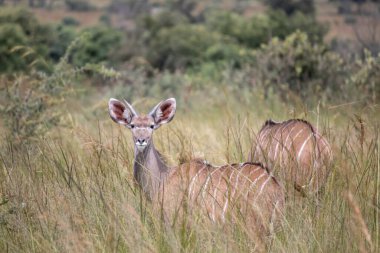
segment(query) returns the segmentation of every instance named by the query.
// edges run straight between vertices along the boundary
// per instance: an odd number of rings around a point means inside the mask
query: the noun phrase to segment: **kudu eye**
[[[129,126],[133,129],[135,126],[136,125],[132,124]]]
[[[150,128],[153,129],[154,129],[154,125],[150,125]]]

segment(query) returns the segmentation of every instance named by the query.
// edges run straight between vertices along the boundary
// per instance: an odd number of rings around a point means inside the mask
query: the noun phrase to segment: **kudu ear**
[[[109,109],[109,112],[111,119],[117,123],[124,125],[129,127],[129,125],[131,122],[133,117],[138,115],[137,114],[136,112],[133,108],[127,101],[122,102],[116,99],[112,98],[109,101],[108,105]]]
[[[152,116],[155,122],[157,128],[161,125],[170,122],[174,117],[176,110],[176,101],[174,98],[170,98],[166,100],[161,102],[155,106],[149,114],[151,116]]]

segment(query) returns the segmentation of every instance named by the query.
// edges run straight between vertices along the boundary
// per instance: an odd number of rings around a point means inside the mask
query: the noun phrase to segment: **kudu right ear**
[[[136,112],[133,108],[127,101],[122,102],[116,99],[112,98],[109,101],[108,105],[109,109],[109,112],[111,119],[117,123],[124,125],[128,127],[129,127],[133,117],[138,115],[137,114]]]
[[[170,122],[174,117],[176,110],[176,101],[173,97],[163,101],[156,105],[148,115],[152,116],[156,125],[155,128],[157,128],[161,125]]]

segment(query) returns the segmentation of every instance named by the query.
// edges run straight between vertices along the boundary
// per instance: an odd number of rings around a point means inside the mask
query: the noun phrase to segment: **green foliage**
[[[80,22],[76,19],[72,17],[64,17],[62,21],[62,24],[66,26],[79,26],[80,24]]]
[[[287,37],[283,42],[275,38],[267,45],[263,45],[256,53],[257,63],[254,69],[257,73],[255,75],[268,90],[271,86],[285,98],[291,92],[300,96],[303,98],[310,97],[311,94],[323,96],[333,96],[335,92],[339,92],[343,81],[343,61],[339,55],[330,51],[324,46],[320,44],[312,44],[306,33],[297,32]],[[314,98],[319,99],[316,95]]]
[[[28,40],[26,35],[18,24],[2,24],[0,27],[0,72],[7,72],[5,73],[15,72],[27,69],[27,60],[22,56],[22,52],[18,51],[19,52],[12,52],[12,49],[17,45],[26,45]]]
[[[168,5],[169,12],[170,11],[178,12],[187,17],[189,21],[194,22],[196,22],[203,18],[202,17],[201,14],[197,15],[194,13],[197,7],[198,1],[196,0],[166,0],[166,4]]]
[[[199,25],[178,25],[172,28],[160,30],[155,40],[151,42],[148,58],[154,67],[167,68],[172,70],[195,66],[203,62],[213,60],[238,60],[239,49],[234,45],[232,40],[223,36],[218,33],[209,31],[206,27]]]
[[[322,43],[323,39],[329,29],[326,25],[318,23],[314,17],[308,15],[301,12],[295,12],[292,16],[288,16],[282,11],[268,11],[268,17],[271,23],[271,32],[273,37],[278,37],[282,39],[293,33],[298,30],[303,32],[307,34],[309,39],[314,42]]]
[[[273,9],[278,10],[283,10],[287,15],[291,15],[297,12],[302,12],[308,15],[312,15],[316,13],[315,12],[314,0],[285,0],[287,1],[279,0],[266,0],[263,2]]]
[[[112,21],[110,16],[105,14],[103,16],[102,14],[99,18],[99,22],[104,25],[109,26],[113,25],[112,24]]]
[[[347,76],[346,83],[348,87],[355,91],[355,94],[358,99],[364,99],[368,103],[380,103],[380,54],[376,57],[373,56],[366,50],[364,59],[359,60],[355,62],[354,67],[350,68],[350,72]]]
[[[72,11],[89,11],[94,9],[94,8],[90,3],[88,0],[65,0],[65,3],[68,9]]]
[[[54,62],[58,62],[65,53],[70,44],[71,44],[78,35],[77,31],[76,31],[75,27],[62,25],[58,25],[55,29],[53,34],[54,40],[52,43],[49,54],[49,56]]]
[[[210,30],[215,31],[228,36],[235,39],[240,43],[249,47],[254,48],[258,47],[269,40],[271,28],[270,18],[266,15],[256,15],[249,19],[247,19],[235,13],[229,12],[213,12],[207,20],[207,24]]]
[[[149,42],[151,40],[155,40],[157,33],[161,30],[167,28],[171,28],[178,25],[181,25],[189,23],[187,18],[178,12],[174,12],[164,11],[155,16],[149,15],[148,15],[141,17],[138,21],[138,27],[144,31],[143,38]]]
[[[59,123],[60,115],[56,110],[63,102],[64,97],[67,95],[74,77],[75,70],[71,70],[63,63],[56,66],[54,72],[50,75],[36,74],[26,77],[20,77],[13,81],[6,82],[1,99],[2,103],[0,107],[0,114],[3,115],[4,123],[9,130],[16,143],[22,143],[45,133],[49,129]]]
[[[19,144],[31,140],[37,136],[41,136],[48,132],[52,127],[57,126],[60,122],[62,110],[58,110],[65,102],[65,98],[74,92],[76,88],[74,84],[78,83],[79,79],[85,77],[81,74],[85,71],[93,73],[105,78],[114,78],[118,77],[118,73],[112,69],[108,69],[103,66],[92,64],[88,64],[82,68],[74,68],[68,61],[69,56],[74,49],[79,46],[83,36],[70,43],[66,52],[60,60],[58,64],[54,65],[52,73],[32,72],[28,75],[21,75],[14,80],[4,78],[1,87],[0,102],[0,113],[3,117],[3,122],[8,129],[13,139]]]
[[[87,64],[97,64],[102,62],[109,63],[115,63],[112,61],[121,56],[116,56],[119,52],[124,38],[122,32],[116,29],[105,26],[100,25],[95,27],[86,29],[84,32],[86,34],[85,38],[86,37],[70,56],[70,60],[74,65],[79,67],[84,66]]]
[[[2,57],[0,57],[0,72],[4,72],[9,73],[13,71],[23,71],[27,70],[29,66],[39,59],[45,59],[49,52],[49,45],[51,45],[53,39],[51,27],[42,25],[37,22],[37,20],[31,12],[22,8],[0,8],[0,50]],[[23,50],[14,50],[17,49],[21,49],[24,48]]]
[[[235,39],[240,43],[248,47],[257,48],[262,44],[266,43],[273,37],[278,37],[283,39],[290,34],[298,30],[300,30],[308,34],[310,38],[316,41],[321,41],[327,31],[326,27],[317,23],[315,19],[300,12],[298,12],[289,17],[282,11],[270,11],[265,14],[255,15],[248,19],[241,16],[235,13],[229,12],[222,12],[218,11],[211,14],[207,20],[207,24],[210,30],[219,32]]]

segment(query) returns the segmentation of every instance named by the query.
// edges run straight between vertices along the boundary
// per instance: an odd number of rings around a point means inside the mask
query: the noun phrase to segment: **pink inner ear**
[[[162,120],[163,120],[167,119],[170,115],[172,111],[172,104],[170,103],[165,103],[161,105],[160,108],[162,112],[162,118],[161,116]]]
[[[125,109],[125,108],[122,104],[118,104],[114,103],[112,105],[112,111],[113,111],[115,115],[117,120],[123,120],[123,113]]]

